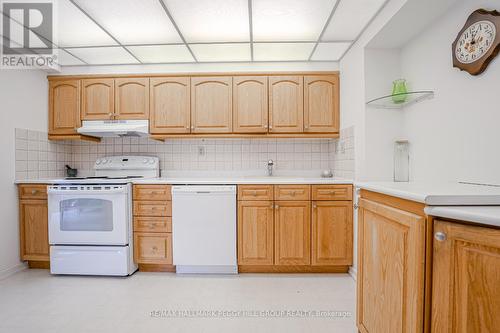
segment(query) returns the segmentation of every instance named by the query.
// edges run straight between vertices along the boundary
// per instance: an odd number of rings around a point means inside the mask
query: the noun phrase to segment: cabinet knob
[[[194,130],[196,128],[193,126],[191,126],[191,130]]]
[[[274,207],[273,203],[271,203],[270,206],[271,209],[275,208]]]
[[[316,209],[317,208],[317,204],[315,203],[313,203],[313,208]]]
[[[434,236],[437,241],[445,241],[446,239],[446,234],[442,232],[436,232]]]
[[[268,125],[264,125],[263,127],[267,129],[268,127]]]
[[[276,204],[275,207],[275,209],[279,209],[279,205]]]
[[[33,193],[33,195],[37,193],[39,191],[35,189],[34,188],[31,192],[32,195]]]
[[[158,251],[158,247],[154,246],[153,245],[152,250],[153,252],[157,252]]]

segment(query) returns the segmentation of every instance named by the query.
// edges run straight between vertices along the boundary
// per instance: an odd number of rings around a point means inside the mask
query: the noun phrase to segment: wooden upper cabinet
[[[48,227],[48,209],[47,200],[41,200],[21,199],[19,202],[20,235],[21,257],[22,260],[38,261],[49,261]]]
[[[272,265],[274,260],[273,255],[274,234],[273,217],[273,201],[238,201],[238,223],[237,227],[238,235],[238,265]]]
[[[149,78],[117,78],[114,80],[115,88],[115,102],[114,119],[122,119],[126,120],[141,119],[149,120],[149,88],[150,90],[149,82]]]
[[[266,133],[268,129],[268,78],[264,76],[244,76],[240,77],[233,77],[233,132],[238,133]]]
[[[163,78],[150,78],[150,132],[154,134],[186,133],[190,133],[190,77],[165,77]]]
[[[310,244],[311,228],[310,212],[311,208],[310,201],[275,201],[275,265],[310,265],[311,248]]]
[[[193,133],[230,133],[232,130],[232,77],[193,77],[191,80],[191,121]]]
[[[103,120],[112,119],[114,114],[114,79],[86,79],[82,81],[82,120]]]
[[[276,133],[292,133],[303,132],[304,127],[303,100],[303,76],[270,76],[269,79],[269,132]]]
[[[318,132],[327,133],[339,131],[339,82],[337,74],[329,76],[304,76],[304,132]]]
[[[352,246],[353,238],[352,213],[353,209],[351,201],[317,201],[313,202],[312,217],[312,254],[311,265],[352,265],[352,260],[353,250]]]
[[[360,199],[359,203],[358,228],[358,264],[357,287],[357,324],[360,332],[399,332],[414,333],[423,331],[424,319],[423,311],[425,260],[425,217],[408,211],[365,199]]]
[[[441,240],[435,238],[433,243],[432,296],[431,332],[498,332],[500,324],[500,230],[491,228],[466,225],[436,220],[434,224],[434,234],[445,238]]]
[[[49,86],[49,135],[68,135],[77,134],[76,130],[80,125],[80,93],[81,91],[80,80],[63,80],[61,81],[50,81]]]

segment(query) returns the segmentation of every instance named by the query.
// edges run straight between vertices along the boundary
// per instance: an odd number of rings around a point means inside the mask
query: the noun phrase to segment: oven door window
[[[112,201],[100,199],[82,198],[75,199],[68,199],[60,201],[60,231],[91,231],[108,232],[113,230],[113,214]]]

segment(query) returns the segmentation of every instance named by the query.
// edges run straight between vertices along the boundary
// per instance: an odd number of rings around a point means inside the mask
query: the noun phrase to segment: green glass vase
[[[407,100],[407,96],[406,94],[407,92],[406,81],[405,79],[398,79],[393,82],[392,99],[394,103],[399,104],[403,103]]]

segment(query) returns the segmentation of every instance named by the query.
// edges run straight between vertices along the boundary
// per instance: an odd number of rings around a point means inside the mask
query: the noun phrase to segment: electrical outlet
[[[203,146],[198,146],[198,155],[200,156],[204,156],[206,152],[205,149],[205,147]]]

